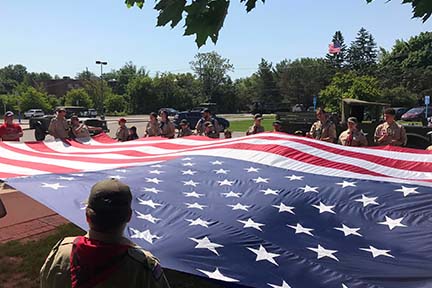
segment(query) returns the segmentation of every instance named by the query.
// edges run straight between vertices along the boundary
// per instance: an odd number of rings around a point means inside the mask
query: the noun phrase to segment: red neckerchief
[[[93,239],[90,239],[83,236],[79,236],[75,238],[70,257],[70,269],[72,284],[72,288],[89,288],[93,287],[109,278],[119,267],[120,262],[126,254],[128,249],[132,246],[121,244],[111,243],[107,243]]]
[[[353,141],[353,133],[355,132],[351,132],[346,139],[345,145],[347,146],[351,146]]]

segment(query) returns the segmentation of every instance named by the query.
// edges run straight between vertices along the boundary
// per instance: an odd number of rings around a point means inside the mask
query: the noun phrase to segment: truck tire
[[[37,125],[35,126],[35,130],[34,134],[35,138],[37,141],[41,141],[45,140],[46,134],[44,130],[41,126],[42,125]]]

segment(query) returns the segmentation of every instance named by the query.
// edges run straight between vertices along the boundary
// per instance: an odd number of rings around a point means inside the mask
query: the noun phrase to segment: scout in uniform
[[[168,116],[168,112],[164,110],[163,109],[160,113],[160,117],[161,117],[159,129],[160,135],[162,137],[171,139],[175,137],[175,127],[173,123],[169,120]]]
[[[212,115],[211,111],[207,108],[206,108],[202,110],[201,115],[202,113],[202,118],[198,121],[195,128],[195,132],[197,135],[201,135],[205,134],[205,124],[206,122],[210,122],[216,131],[219,133],[219,124],[217,120],[212,117]]]
[[[128,186],[115,179],[107,179],[96,183],[91,189],[86,210],[86,217],[90,230],[85,236],[69,237],[59,241],[50,252],[40,271],[40,288],[65,287],[77,288],[82,287],[126,287],[169,288],[168,282],[158,261],[153,255],[122,236],[124,228],[131,218],[132,213],[131,206],[132,195]]]
[[[347,119],[348,129],[340,134],[339,138],[338,143],[345,146],[354,146],[358,147],[363,146],[368,146],[368,144],[367,140],[365,136],[362,132],[358,130],[357,126],[358,122],[356,117],[350,117]]]
[[[326,113],[323,108],[318,108],[316,112],[316,114],[318,121],[317,121],[312,125],[310,130],[307,134],[308,137],[323,141],[334,143],[337,138],[336,127],[334,123],[330,120],[326,114]]]
[[[158,136],[160,135],[159,126],[160,128],[160,123],[158,122],[157,115],[155,112],[151,112],[149,117],[149,121],[147,124],[144,137],[151,137]]]
[[[248,128],[247,132],[246,130],[246,135],[252,135],[264,132],[265,131],[263,126],[261,125],[262,119],[263,119],[261,114],[255,114],[254,117],[254,124]]]
[[[283,132],[282,129],[282,125],[281,121],[277,120],[272,123],[273,128],[273,132]]]
[[[126,126],[126,122],[127,122],[125,118],[120,118],[118,122],[119,127],[117,130],[116,135],[116,139],[121,142],[127,141],[128,140],[129,132],[128,128]]]
[[[184,137],[188,136],[193,135],[193,133],[189,126],[189,122],[185,119],[182,119],[180,122],[180,128],[178,132],[178,136],[176,137]]]
[[[48,130],[50,135],[57,139],[64,140],[70,137],[69,136],[70,127],[66,119],[65,118],[66,114],[66,110],[63,108],[58,108],[56,117],[51,120]]]
[[[204,123],[205,130],[204,131],[204,135],[210,138],[211,138],[215,139],[220,138],[219,132],[218,132],[210,121],[208,121]]]
[[[391,108],[387,108],[384,113],[384,117],[385,123],[381,124],[376,128],[374,138],[377,145],[383,146],[387,145],[398,146],[405,146],[407,142],[407,138],[405,128],[401,125],[395,122],[395,110]]]
[[[71,130],[74,137],[75,138],[89,138],[91,137],[89,131],[100,131],[103,129],[100,127],[96,127],[88,126],[82,123],[80,124],[78,116],[75,115],[71,117]]]
[[[139,137],[137,133],[137,130],[136,126],[132,126],[129,130],[128,141],[139,139]]]

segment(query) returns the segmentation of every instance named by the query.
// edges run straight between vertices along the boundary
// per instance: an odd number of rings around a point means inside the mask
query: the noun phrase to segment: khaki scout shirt
[[[337,138],[336,127],[334,123],[330,120],[328,118],[324,124],[319,120],[314,123],[311,127],[310,132],[311,137],[315,139],[320,140],[326,139],[325,141],[331,142],[335,142]]]
[[[50,135],[54,136],[53,137],[62,139],[69,138],[69,131],[70,127],[66,119],[60,119],[56,117],[51,120],[48,130]]]
[[[144,250],[127,239],[122,237],[117,238],[93,231],[91,231],[85,236],[90,238],[109,243],[117,243],[132,246],[128,250],[127,254],[122,260],[119,265],[119,269],[114,272],[109,278],[95,286],[95,288],[115,287],[166,288],[170,287],[157,259],[151,253]],[[70,257],[75,237],[67,237],[57,243],[53,248],[44,263],[40,271],[40,288],[50,288],[57,287],[62,288],[71,287],[70,262]]]
[[[154,122],[148,122],[146,128],[145,132],[145,136],[148,137],[159,136],[160,134],[160,133],[159,129],[160,125],[158,121]]]
[[[405,146],[407,142],[407,138],[405,130],[405,128],[401,125],[395,122],[389,124],[386,122],[382,124],[381,124],[376,128],[375,135],[375,141],[378,145],[382,145]],[[385,135],[389,135],[387,137],[380,141],[379,139]]]
[[[365,136],[361,131],[355,130],[352,132],[348,130],[342,132],[339,137],[338,143],[345,146],[358,146],[356,147],[363,146],[367,146],[368,144],[367,140]],[[352,134],[352,138],[351,143],[348,143],[348,139],[351,134]]]
[[[120,126],[117,131],[116,134],[116,139],[119,141],[123,142],[128,140],[129,132],[127,127],[122,127]]]
[[[265,132],[264,127],[260,125],[255,125],[255,124],[251,126],[250,126],[246,132],[246,135],[251,135],[259,133]]]
[[[73,134],[74,134],[76,138],[90,138],[90,134],[87,126],[83,124],[80,124],[80,125],[73,127],[72,128]]]
[[[198,121],[195,128],[196,132],[198,135],[202,135],[205,134],[205,122],[211,122],[214,128],[218,133],[220,129],[218,121],[215,118],[211,117],[207,119],[203,118],[202,118]]]
[[[167,138],[174,138],[175,134],[175,128],[174,124],[171,121],[163,122],[161,120],[160,125],[160,136]]]
[[[181,127],[178,132],[178,136],[176,137],[184,137],[189,136],[193,134],[192,130],[188,127],[183,129]]]

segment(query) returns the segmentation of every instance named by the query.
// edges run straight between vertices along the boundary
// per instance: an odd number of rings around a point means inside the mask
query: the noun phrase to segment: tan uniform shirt
[[[72,131],[76,138],[90,138],[90,134],[87,126],[82,124],[75,127],[72,127]]]
[[[405,129],[403,126],[398,124],[399,123],[393,122],[392,124],[388,124],[387,122],[384,123],[379,125],[376,129],[374,137],[376,144],[386,146],[384,145],[401,146],[405,146],[407,142],[407,138],[406,134]],[[380,139],[385,135],[387,135],[388,136],[380,141]]]
[[[127,252],[127,255],[120,261],[119,268],[109,278],[95,286],[95,288],[115,287],[164,288],[169,288],[168,282],[163,272],[157,259],[149,252],[144,250],[127,239],[122,237],[116,239],[97,232],[91,231],[86,237],[110,243],[118,243],[132,246]],[[75,237],[67,237],[57,243],[53,248],[44,263],[40,271],[40,288],[44,288],[63,287],[61,288],[71,287],[70,261],[70,257]]]
[[[145,131],[145,136],[148,137],[158,136],[160,135],[159,126],[160,128],[160,124],[157,120],[156,122],[148,122]]]
[[[202,135],[205,134],[205,128],[204,123],[207,122],[211,122],[214,128],[218,133],[219,131],[219,125],[218,121],[214,118],[210,117],[209,119],[201,118],[197,123],[195,129],[198,135]]]
[[[166,121],[168,122],[160,122],[160,136],[167,138],[174,138],[175,134],[175,128],[174,124],[170,121]]]
[[[184,129],[179,129],[178,134],[177,138],[178,137],[184,137],[189,136],[193,134],[192,130],[188,127]]]
[[[334,142],[337,138],[336,127],[334,123],[330,120],[328,119],[324,124],[319,120],[314,123],[311,127],[310,132],[311,137],[318,140],[322,140],[328,138],[326,141],[330,142]]]
[[[59,119],[56,117],[51,120],[48,130],[50,135],[51,135],[56,138],[64,139],[69,137],[69,131],[70,127],[66,119]]]
[[[253,124],[255,125],[250,126],[246,132],[246,135],[251,135],[259,133],[265,132],[265,131],[264,127],[260,125],[257,125]]]
[[[349,130],[345,130],[340,134],[339,138],[338,143],[345,146],[356,146],[358,147],[363,146],[367,146],[368,144],[367,140],[365,136],[361,131],[355,130],[354,130],[352,134]],[[351,135],[352,135],[352,139],[349,139]]]
[[[123,142],[128,140],[129,132],[127,127],[119,127],[116,133],[116,139],[119,141]]]

